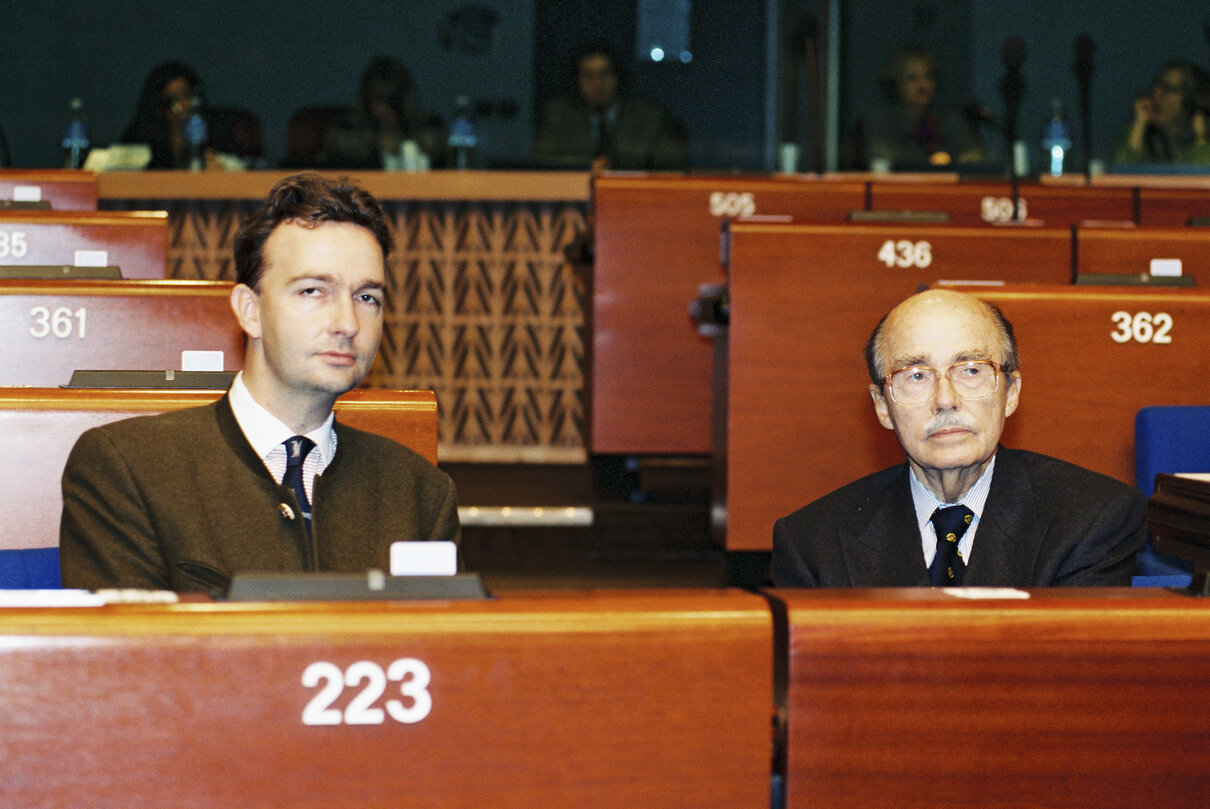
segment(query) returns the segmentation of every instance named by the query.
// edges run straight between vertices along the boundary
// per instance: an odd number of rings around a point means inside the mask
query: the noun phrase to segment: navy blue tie
[[[970,509],[962,505],[958,505],[936,509],[930,518],[934,525],[937,536],[937,544],[935,557],[929,568],[930,582],[935,586],[956,586],[962,583],[965,565],[958,551],[958,543],[970,525],[974,515]]]
[[[281,485],[289,486],[295,493],[307,530],[309,538],[311,535],[311,508],[302,477],[302,469],[304,461],[309,453],[315,446],[314,442],[304,436],[294,436],[283,443],[286,450],[287,463]]]

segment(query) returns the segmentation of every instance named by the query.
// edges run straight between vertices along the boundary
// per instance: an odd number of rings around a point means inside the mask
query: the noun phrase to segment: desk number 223
[[[311,663],[302,673],[302,685],[308,688],[323,686],[307,705],[302,714],[303,725],[364,725],[383,724],[387,715],[401,723],[410,724],[422,721],[432,709],[432,698],[429,692],[430,670],[424,662],[414,658],[400,658],[390,664],[385,671],[376,663],[368,661],[355,662],[342,671],[337,665],[324,661]],[[399,693],[405,700],[387,699],[383,708],[375,707],[377,700],[385,693],[388,682],[399,683]],[[355,688],[365,683],[343,711],[332,706],[339,698],[345,687]]]

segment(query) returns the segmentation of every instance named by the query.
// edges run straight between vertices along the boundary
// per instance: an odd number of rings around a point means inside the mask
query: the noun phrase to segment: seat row
[[[1162,590],[1026,591],[766,591],[641,591],[520,594],[476,601],[108,604],[0,609],[0,710],[6,718],[0,749],[8,766],[0,790],[4,805],[158,807],[187,795],[187,805],[496,807],[807,807],[1064,806],[1076,809],[1203,805],[1208,777],[1205,740],[1210,734],[1210,624],[1206,601]]]

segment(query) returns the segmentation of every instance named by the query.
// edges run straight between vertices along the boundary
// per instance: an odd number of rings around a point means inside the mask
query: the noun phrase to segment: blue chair
[[[1210,406],[1154,406],[1142,408],[1135,417],[1136,484],[1147,498],[1153,494],[1156,475],[1189,472],[1210,472]],[[1154,552],[1150,539],[1136,560],[1135,586],[1182,586],[1174,577],[1184,576],[1186,585],[1191,575],[1191,565],[1187,561]]]
[[[61,577],[58,547],[26,549],[8,549],[0,550],[0,589],[61,589]]]

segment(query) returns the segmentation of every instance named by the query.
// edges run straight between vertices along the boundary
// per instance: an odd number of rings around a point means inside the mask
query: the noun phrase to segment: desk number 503
[[[385,671],[376,663],[369,661],[354,662],[343,671],[333,663],[322,661],[310,664],[302,674],[302,686],[320,689],[303,710],[302,721],[304,725],[368,725],[383,724],[387,715],[396,721],[407,724],[417,723],[426,718],[432,707],[432,699],[429,692],[430,672],[426,664],[416,658],[400,658],[391,663]],[[398,690],[403,700],[389,699],[384,702],[385,710],[374,705],[386,690],[388,682],[399,683]],[[343,711],[332,706],[340,697],[346,686],[352,689],[360,688]]]

